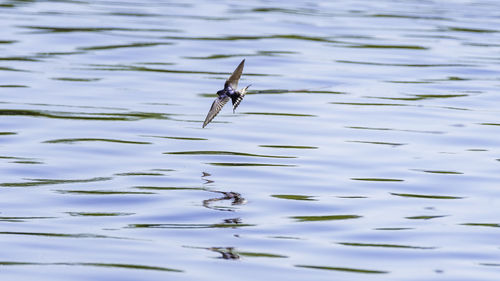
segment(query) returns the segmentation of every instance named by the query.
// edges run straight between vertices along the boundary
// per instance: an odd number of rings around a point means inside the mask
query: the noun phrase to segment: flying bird
[[[238,82],[241,76],[244,66],[245,59],[244,58],[232,74],[226,81],[223,89],[218,91],[217,94],[218,96],[213,103],[207,115],[202,127],[204,128],[207,124],[211,122],[214,118],[220,111],[227,102],[231,99],[233,106],[233,113],[238,106],[241,102],[245,95],[249,85],[244,88],[237,90]]]

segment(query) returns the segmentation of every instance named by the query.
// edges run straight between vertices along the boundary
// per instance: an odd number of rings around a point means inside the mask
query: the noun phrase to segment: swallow
[[[238,82],[241,76],[244,66],[245,59],[244,58],[229,78],[225,81],[224,88],[216,93],[218,96],[213,103],[207,115],[202,127],[203,128],[213,120],[227,102],[231,99],[233,106],[233,114],[235,110],[241,102],[245,95],[248,89],[251,85],[246,86],[240,90],[237,90]]]

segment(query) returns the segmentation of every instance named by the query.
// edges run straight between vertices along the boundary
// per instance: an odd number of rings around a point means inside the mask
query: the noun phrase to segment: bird
[[[202,127],[203,128],[211,122],[220,111],[227,102],[231,99],[233,106],[233,114],[245,95],[248,88],[252,85],[249,85],[237,91],[238,82],[240,78],[243,71],[245,60],[244,58],[234,71],[230,77],[225,81],[224,88],[221,90],[217,91],[217,97],[214,101],[206,117]]]

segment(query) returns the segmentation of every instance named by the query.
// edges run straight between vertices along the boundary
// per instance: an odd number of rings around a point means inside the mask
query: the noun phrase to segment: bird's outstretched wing
[[[229,97],[225,95],[223,96],[218,96],[213,103],[207,115],[202,127],[203,128],[214,119],[214,117],[218,114],[225,104],[229,101]]]
[[[224,87],[224,88],[228,88],[226,87],[229,86],[234,90],[236,90],[238,85],[238,82],[241,76],[244,66],[245,59],[244,58],[232,74],[226,81]]]
[[[247,86],[239,91],[238,91],[231,97],[233,106],[233,112],[234,114],[235,110],[241,102],[245,95],[247,91],[247,89],[252,85],[249,85]]]

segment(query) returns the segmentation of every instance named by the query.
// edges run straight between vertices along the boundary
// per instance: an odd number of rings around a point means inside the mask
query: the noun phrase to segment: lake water
[[[272,280],[494,280],[500,279],[500,217],[497,211],[500,201],[500,3],[496,1],[287,1],[2,1],[0,5],[0,243],[0,276],[2,280]],[[229,104],[206,128],[200,128],[217,92],[241,60],[247,59],[240,86],[253,85],[234,115]]]

